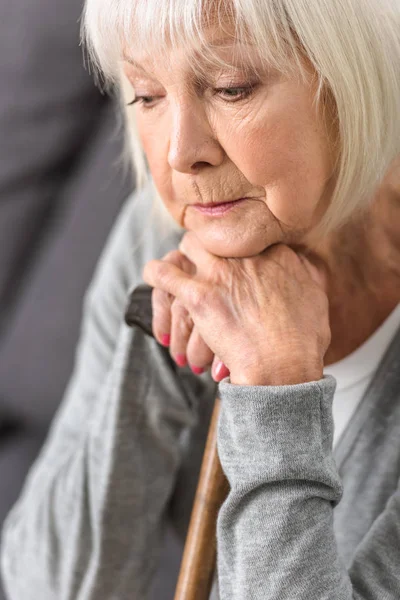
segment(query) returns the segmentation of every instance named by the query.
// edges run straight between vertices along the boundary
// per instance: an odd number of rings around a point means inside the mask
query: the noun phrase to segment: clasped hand
[[[229,373],[231,383],[241,385],[287,385],[319,380],[323,374],[323,359],[330,342],[329,309],[323,274],[302,255],[283,244],[274,245],[258,256],[247,258],[220,258],[207,251],[193,232],[184,235],[178,251],[171,252],[162,260],[151,260],[144,268],[144,280],[153,287],[153,330],[157,341],[169,345],[172,357],[182,364],[184,355],[197,372],[212,364],[212,374],[216,382]]]

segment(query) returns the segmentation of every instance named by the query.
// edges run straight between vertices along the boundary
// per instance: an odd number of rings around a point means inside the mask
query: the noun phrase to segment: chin
[[[232,209],[220,216],[212,217],[200,214],[189,208],[184,214],[184,225],[187,230],[194,232],[207,251],[217,256],[225,258],[244,258],[259,255],[269,247],[284,240],[284,232],[277,219],[273,217],[264,202],[249,200]]]
[[[224,258],[245,258],[258,255],[260,254],[273,244],[278,242],[278,240],[270,241],[264,239],[241,236],[218,237],[198,232],[195,233],[207,251],[217,256]]]

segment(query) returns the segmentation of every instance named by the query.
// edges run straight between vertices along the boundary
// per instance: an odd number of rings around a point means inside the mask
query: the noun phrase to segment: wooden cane
[[[211,591],[216,560],[216,523],[219,510],[229,491],[229,486],[221,467],[217,450],[217,428],[220,409],[220,399],[216,399],[203,458],[202,465],[188,532],[176,590],[174,600],[208,600]]]
[[[229,486],[221,467],[217,450],[217,430],[220,408],[220,399],[216,398],[203,458],[200,474],[183,555],[180,572],[175,593],[174,600],[209,600],[214,576],[216,560],[216,523],[219,510],[229,491]],[[126,323],[130,326],[138,326],[147,334],[152,336],[152,321],[151,298],[152,288],[146,285],[140,285],[134,289],[131,294],[125,316]]]

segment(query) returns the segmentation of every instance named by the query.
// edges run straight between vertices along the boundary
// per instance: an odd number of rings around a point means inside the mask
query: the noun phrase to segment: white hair
[[[186,47],[203,51],[203,60],[220,60],[205,43],[203,32],[208,24],[218,22],[222,25],[227,17],[235,27],[235,37],[249,39],[255,45],[263,62],[287,73],[302,72],[305,57],[314,68],[318,84],[316,102],[328,97],[333,100],[335,124],[337,132],[337,160],[335,184],[330,204],[321,223],[321,230],[329,231],[348,220],[355,212],[367,206],[392,163],[400,154],[400,0],[86,0],[83,19],[83,34],[91,61],[106,82],[120,84],[120,68],[123,51],[147,50],[149,57],[167,48]],[[129,116],[130,141],[138,185],[146,180],[146,161],[137,135],[133,116]]]

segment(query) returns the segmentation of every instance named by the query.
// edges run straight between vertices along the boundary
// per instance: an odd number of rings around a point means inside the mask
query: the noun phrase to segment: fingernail
[[[215,370],[215,377],[221,380],[228,376],[229,376],[230,372],[223,362],[219,362],[216,367]]]
[[[190,367],[193,372],[194,373],[198,375],[204,373],[204,368],[198,367],[191,365],[190,366]]]
[[[170,344],[170,335],[168,334],[163,334],[161,340],[162,345],[168,347]]]
[[[182,354],[178,354],[175,356],[175,360],[177,364],[179,367],[183,367],[187,364],[187,360],[186,355]]]

